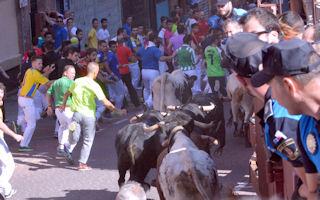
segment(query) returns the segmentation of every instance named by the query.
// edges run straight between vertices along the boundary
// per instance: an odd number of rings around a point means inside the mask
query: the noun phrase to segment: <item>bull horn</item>
[[[207,112],[212,111],[215,107],[215,105],[211,102],[210,101],[210,106],[202,106],[198,107],[201,109],[201,107],[203,111]]]
[[[140,114],[135,116],[130,119],[130,123],[135,123],[138,119],[142,117],[143,113]]]
[[[163,116],[165,116],[169,113],[165,112],[162,112],[160,114]]]
[[[173,110],[173,111],[180,108],[180,106],[176,106],[171,105],[167,106],[168,111],[169,110]]]
[[[213,122],[207,123],[209,124],[201,122],[194,120],[194,125],[201,128],[202,129],[208,129],[212,128],[214,123]]]
[[[219,144],[219,142],[216,138],[209,136],[205,135],[201,135],[201,139],[205,140],[209,140],[212,144],[217,145]]]
[[[143,128],[144,131],[147,132],[152,132],[160,128],[160,125],[158,124],[154,124],[154,125],[147,127],[146,124]]]

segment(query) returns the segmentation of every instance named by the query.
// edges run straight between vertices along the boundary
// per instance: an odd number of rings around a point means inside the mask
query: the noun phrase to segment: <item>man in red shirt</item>
[[[119,70],[121,77],[122,80],[125,84],[128,90],[130,96],[131,102],[136,106],[134,107],[138,107],[140,104],[139,98],[135,89],[132,84],[130,71],[129,68],[129,62],[136,62],[136,58],[134,57],[132,52],[130,48],[126,47],[124,44],[124,39],[120,38],[119,38],[117,42],[118,42],[117,50],[116,51],[119,63]]]
[[[208,19],[206,19],[205,13],[202,11],[200,11],[199,14],[199,19],[197,23],[198,23],[199,29],[198,35],[199,35],[201,42],[203,41],[205,37],[208,33],[210,28],[208,24]]]

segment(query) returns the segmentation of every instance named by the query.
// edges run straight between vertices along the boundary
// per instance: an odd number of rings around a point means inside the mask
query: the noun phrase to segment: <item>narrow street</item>
[[[56,140],[53,136],[54,124],[54,120],[47,118],[38,121],[37,125],[37,129],[32,141],[33,152],[29,153],[17,153],[18,145],[12,139],[7,138],[10,148],[13,153],[16,164],[16,169],[11,181],[13,186],[18,190],[17,194],[12,198],[15,200],[39,200],[50,199],[54,200],[58,199],[79,200],[110,200],[114,199],[119,189],[117,184],[118,174],[116,163],[116,155],[114,145],[115,136],[117,131],[128,123],[128,118],[138,111],[129,111],[129,115],[123,119],[113,120],[109,122],[105,122],[103,130],[97,133],[88,163],[93,167],[93,170],[81,172],[76,170],[75,166],[69,166],[64,159],[56,156]],[[243,138],[234,138],[228,127],[227,139],[227,143],[222,156],[215,158],[222,187],[222,199],[237,199],[232,195],[232,191],[235,185],[240,186],[249,181],[248,170],[248,161],[251,154],[251,149],[245,147]],[[17,104],[15,94],[6,99],[6,110],[9,120],[16,120]],[[147,195],[149,199],[159,199],[156,188],[151,188]],[[76,147],[73,157],[77,160],[79,153],[79,146]],[[248,199],[255,199],[255,197],[246,196],[244,197],[239,196],[239,198]],[[154,173],[150,172],[148,179],[152,181]]]

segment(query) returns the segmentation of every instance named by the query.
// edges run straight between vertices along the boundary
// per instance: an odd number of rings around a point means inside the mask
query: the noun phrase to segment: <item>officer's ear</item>
[[[236,76],[236,77],[241,84],[245,87],[248,85],[245,78],[241,76],[237,75]]]
[[[296,95],[298,95],[297,89],[298,91],[298,85],[297,85],[298,83],[291,78],[289,77],[284,77],[283,80],[283,85],[285,89],[291,96],[295,98],[300,98]]]

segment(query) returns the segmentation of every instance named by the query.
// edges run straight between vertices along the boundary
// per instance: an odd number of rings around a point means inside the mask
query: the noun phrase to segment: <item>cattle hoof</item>
[[[237,137],[237,132],[233,132],[233,136],[236,137]]]
[[[145,191],[146,191],[150,190],[151,186],[151,185],[145,182],[143,183],[141,183],[141,184]]]
[[[151,182],[151,186],[156,187],[157,185],[157,180],[155,179],[154,178]]]
[[[124,185],[124,181],[120,181],[119,179],[118,184],[119,188],[123,186]]]
[[[223,149],[224,148],[220,147],[214,151],[214,154],[220,156],[222,155]]]

